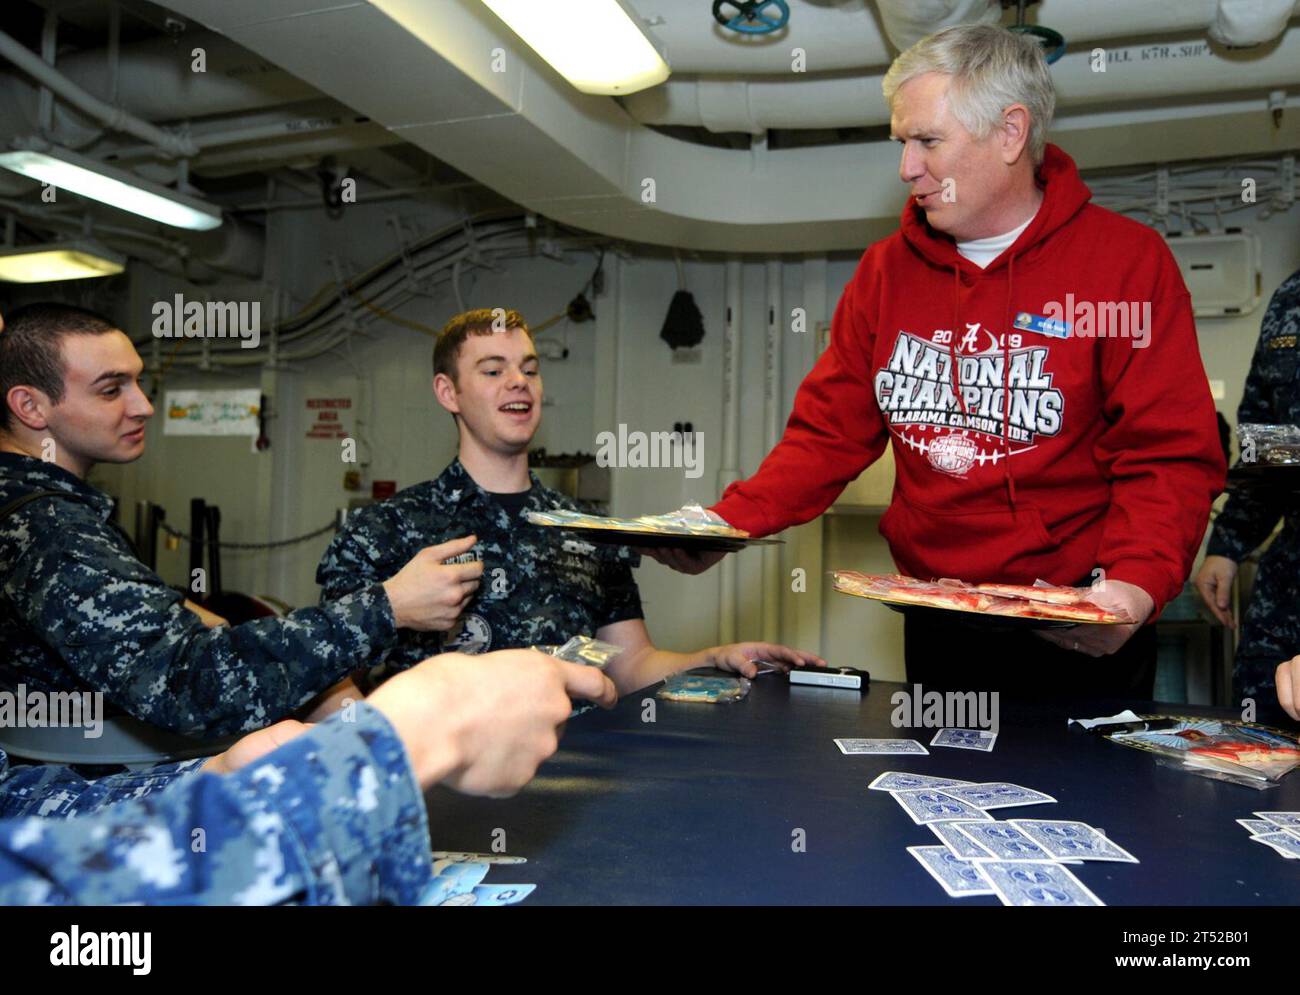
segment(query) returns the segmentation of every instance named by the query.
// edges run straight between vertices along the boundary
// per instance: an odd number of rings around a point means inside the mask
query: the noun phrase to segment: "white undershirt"
[[[981,268],[985,268],[1004,251],[1009,248],[1036,217],[1036,213],[1017,227],[1003,234],[962,242],[957,242],[956,247],[960,255],[976,264]]]

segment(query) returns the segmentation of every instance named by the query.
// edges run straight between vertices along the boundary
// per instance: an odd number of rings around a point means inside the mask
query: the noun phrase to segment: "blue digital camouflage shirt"
[[[419,902],[433,875],[426,807],[401,743],[385,718],[368,704],[359,703],[345,722],[342,712],[232,775],[188,774],[160,792],[76,819],[21,818],[0,820],[0,904],[413,904]]]
[[[349,596],[279,618],[261,619],[233,627],[209,629],[183,605],[183,597],[137,559],[111,522],[112,499],[54,464],[15,454],[0,453],[0,508],[26,492],[55,490],[71,496],[37,498],[0,523],[0,687],[26,686],[29,691],[103,691],[106,701],[143,721],[183,735],[212,738],[258,729],[281,719],[350,672],[368,664],[396,641],[396,628],[386,593],[376,584],[358,584]]]
[[[584,510],[575,500],[542,486],[533,474],[524,509],[515,517],[474,481],[457,458],[438,478],[408,488],[389,499],[354,512],[329,546],[316,573],[323,599],[337,598],[390,578],[420,549],[472,534],[479,538],[473,552],[484,561],[484,572],[474,598],[466,605],[457,628],[448,633],[403,631],[386,661],[391,669],[403,669],[442,651],[476,652],[561,643],[576,635],[594,636],[598,629],[616,622],[643,617],[639,593],[631,572],[640,557],[623,547],[592,544],[556,529],[534,525],[522,518],[523,511]]]
[[[1300,512],[1295,495],[1282,491],[1234,487],[1215,522],[1206,553],[1241,562],[1272,533],[1281,518],[1284,526],[1263,555],[1242,624],[1234,677],[1238,697],[1271,696],[1278,664],[1300,653],[1300,608],[1294,596],[1300,571]],[[1237,422],[1300,425],[1300,271],[1285,280],[1273,295],[1267,308],[1237,415]]]
[[[121,802],[137,799],[164,789],[205,763],[208,757],[160,764],[96,777],[87,776],[84,768],[51,763],[10,767],[4,750],[0,748],[0,820],[30,815],[55,819],[85,816]]]

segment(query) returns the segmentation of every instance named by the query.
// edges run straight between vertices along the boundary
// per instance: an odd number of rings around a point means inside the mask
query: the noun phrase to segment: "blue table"
[[[526,865],[493,867],[489,882],[536,882],[529,904],[998,904],[992,896],[950,900],[904,848],[939,843],[929,828],[915,825],[888,793],[867,790],[868,782],[885,770],[911,771],[975,781],[1010,781],[1050,793],[1059,803],[994,811],[995,818],[1079,819],[1098,827],[1142,861],[1139,865],[1088,863],[1073,870],[1106,904],[1265,905],[1300,904],[1300,865],[1251,840],[1235,821],[1257,810],[1300,810],[1300,773],[1263,792],[1160,767],[1155,757],[1067,727],[1064,708],[1002,701],[1000,735],[993,753],[928,747],[933,730],[897,730],[890,724],[891,694],[907,685],[877,683],[865,694],[795,686],[776,675],[759,678],[747,700],[724,706],[655,701],[655,722],[643,721],[644,704],[656,688],[630,695],[612,712],[590,712],[570,721],[558,753],[521,794],[506,801],[471,799],[440,788],[428,795],[432,838],[437,849],[489,851],[495,830],[504,830],[507,852],[528,857]],[[834,738],[914,736],[931,750],[930,756],[845,756],[834,745]],[[1068,710],[1079,717],[1110,714],[1126,706],[1145,711],[1142,702],[1098,702]],[[1176,705],[1165,712],[1230,717],[1227,711]],[[806,852],[793,852],[796,829],[806,836]]]

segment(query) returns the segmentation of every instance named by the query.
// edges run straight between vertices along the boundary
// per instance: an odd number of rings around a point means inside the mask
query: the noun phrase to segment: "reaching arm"
[[[651,642],[643,619],[631,619],[602,627],[597,633],[597,638],[622,647],[624,651],[607,668],[606,672],[621,696],[658,682],[675,673],[701,667],[712,667],[752,678],[757,675],[757,662],[766,661],[787,668],[791,666],[825,666],[825,661],[814,655],[779,645],[759,642],[740,643],[707,648],[690,653],[678,653],[659,649]]]
[[[318,726],[234,774],[188,774],[163,792],[69,821],[32,817],[0,822],[0,904],[359,904],[415,902],[432,872],[424,802],[402,743],[387,720],[375,709],[361,705],[353,722],[332,721]]]
[[[760,537],[815,518],[828,508],[845,486],[883,453],[889,435],[875,396],[870,361],[874,333],[859,303],[860,285],[856,275],[843,294],[834,315],[829,346],[799,388],[784,434],[753,476],[730,485],[712,510],[732,525]]]

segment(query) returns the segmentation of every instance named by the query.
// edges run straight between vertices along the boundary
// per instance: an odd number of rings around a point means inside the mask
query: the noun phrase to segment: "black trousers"
[[[1117,698],[1135,701],[1149,701],[1154,693],[1157,650],[1155,626],[1144,625],[1114,654],[1098,658],[1064,649],[1039,637],[1032,630],[992,631],[927,615],[923,617],[910,615],[905,620],[905,662],[908,681],[928,689],[968,691],[997,690],[1003,698],[1059,702]]]

